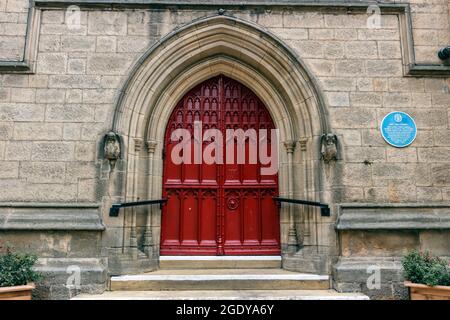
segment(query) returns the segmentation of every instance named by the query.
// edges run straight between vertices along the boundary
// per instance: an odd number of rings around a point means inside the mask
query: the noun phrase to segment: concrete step
[[[163,269],[260,269],[281,268],[281,256],[160,256],[160,268]]]
[[[242,290],[238,291],[228,290],[222,290],[220,291],[111,291],[98,295],[94,295],[84,294],[76,296],[71,300],[369,300],[369,297],[360,293],[339,293],[334,290]]]
[[[110,287],[111,291],[167,291],[216,290],[219,288],[222,290],[326,290],[330,288],[330,281],[328,275],[303,274],[279,269],[189,269],[185,270],[161,270],[150,273],[138,275],[130,275],[111,277]]]

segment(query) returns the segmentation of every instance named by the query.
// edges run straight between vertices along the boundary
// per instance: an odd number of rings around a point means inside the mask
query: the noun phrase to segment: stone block
[[[0,179],[9,179],[18,178],[18,168],[19,162],[6,161],[2,161],[1,163],[0,161]]]
[[[413,181],[405,180],[394,180],[388,182],[388,193],[389,201],[393,203],[406,202],[416,202],[417,200],[416,188],[413,183]]]
[[[345,58],[350,59],[376,59],[378,56],[377,43],[374,41],[349,41],[345,43]]]
[[[450,86],[443,79],[435,78],[429,78],[424,80],[425,82],[425,92],[448,93],[450,90]]]
[[[71,182],[76,182],[80,178],[91,179],[95,178],[99,176],[99,169],[97,165],[93,162],[85,162],[80,161],[76,162],[67,163],[66,172],[66,181]]]
[[[22,103],[12,104],[0,103],[0,121],[10,121],[21,122],[25,121],[27,122],[42,121],[44,117],[44,111],[45,105],[39,104],[20,104]]]
[[[334,202],[341,203],[347,203],[363,201],[364,197],[363,188],[359,187],[354,187],[344,186],[346,187],[338,188],[334,188],[332,191],[332,198]]]
[[[386,151],[387,151],[387,161],[390,162],[398,162],[405,163],[414,162],[414,163],[418,161],[417,150],[417,149],[412,147],[400,149],[388,147]]]
[[[387,188],[385,187],[371,187],[367,188],[364,188],[364,195],[366,202],[375,203],[382,203],[387,202],[388,198]]]
[[[335,131],[339,138],[339,139],[344,146],[361,146],[362,140],[360,131],[356,129],[336,129]]]
[[[65,98],[65,90],[55,89],[37,89],[36,94],[36,102],[39,103],[63,103]]]
[[[38,55],[37,68],[38,73],[43,74],[65,74],[67,66],[67,55],[64,53],[41,53]]]
[[[356,80],[354,79],[349,78],[333,77],[321,77],[319,80],[324,90],[329,91],[354,91],[356,88]]]
[[[15,140],[47,140],[51,141],[54,140],[58,140],[62,138],[62,124],[38,123],[17,123],[14,127],[14,136],[13,136]]]
[[[334,75],[335,73],[334,69],[335,65],[333,61],[329,60],[317,59],[308,59],[307,62],[310,67],[310,70],[315,74],[319,76],[327,76]]]
[[[314,40],[335,40],[335,36],[334,31],[333,29],[320,28],[314,29],[308,29],[309,39]]]
[[[410,93],[384,93],[383,98],[383,103],[384,107],[391,108],[407,108],[411,106],[411,97]]]
[[[84,161],[93,161],[96,159],[97,147],[97,143],[95,142],[77,142],[75,148],[75,160]]]
[[[74,147],[73,143],[67,142],[35,142],[32,147],[31,154],[31,160],[36,161],[69,161],[74,159]]]
[[[68,62],[68,73],[71,74],[85,74],[86,72],[86,60],[82,59],[70,59]]]
[[[334,128],[348,129],[353,128],[375,128],[377,125],[377,121],[376,112],[373,110],[361,108],[330,108],[331,121]]]
[[[438,186],[450,186],[450,165],[448,164],[437,164],[432,166],[431,171],[433,185]]]
[[[134,55],[132,56],[125,54],[104,54],[98,53],[88,57],[87,70],[88,74],[114,75],[121,75],[126,74],[131,65],[133,61]]]
[[[419,93],[424,92],[424,83],[423,79],[417,78],[419,79],[409,78],[393,78],[389,79],[389,91],[394,92],[405,92],[412,93],[410,92]]]
[[[35,89],[15,88],[11,88],[10,92],[11,98],[11,102],[16,102],[31,103],[35,102]]]
[[[20,168],[20,178],[23,178],[27,180],[27,182],[34,183],[64,183],[65,177],[65,163],[53,162],[22,162]]]
[[[420,243],[418,233],[417,231],[401,231],[397,230],[393,231],[374,230],[370,230],[359,231],[355,230],[353,231],[344,231],[340,233],[342,253],[342,257],[369,257],[373,256],[377,257],[401,256],[405,254],[410,250],[418,248]]]
[[[385,59],[387,60],[368,60],[366,63],[367,75],[371,76],[380,77],[389,77],[402,76],[403,73],[402,68],[402,64],[401,60],[391,60]]]
[[[323,58],[324,56],[324,47],[323,42],[319,41],[303,40],[292,40],[288,42],[299,55],[300,56],[304,58]]]
[[[149,47],[150,43],[150,39],[147,37],[129,36],[125,36],[127,37],[117,37],[117,52],[132,53],[138,53],[143,52]]]
[[[35,74],[29,76],[29,87],[36,88],[47,88],[48,86],[48,76],[46,75],[39,75]]]
[[[302,12],[300,13],[294,12],[291,14],[283,14],[283,26],[286,28],[300,28],[298,27],[311,28],[324,27],[324,17],[322,13],[316,12]]]
[[[68,104],[62,105],[56,104],[58,105],[48,105],[47,108],[46,121],[53,122],[89,122],[94,120],[94,109],[91,105],[75,104]]]
[[[333,107],[348,107],[350,104],[349,94],[345,92],[325,92],[328,102],[328,104]]]
[[[450,241],[447,240],[450,238],[450,232],[447,230],[424,230],[420,232],[420,250],[425,251],[431,251],[434,255],[439,256],[450,256]]]
[[[59,35],[42,35],[40,36],[39,45],[39,52],[48,52],[46,53],[53,52],[59,52],[61,48],[61,40]]]
[[[68,36],[61,36],[61,52],[94,52],[96,44],[96,37],[92,36],[77,36],[72,35]]]
[[[89,124],[83,124],[81,127],[81,139],[83,140],[94,141],[98,141],[100,138],[108,128],[109,127],[105,124],[95,123],[91,124],[87,123]]]
[[[110,104],[114,103],[115,96],[117,91],[116,90],[106,89],[98,89],[94,90],[90,89],[88,90],[84,90],[83,93],[83,102],[85,103],[106,104]]]
[[[11,93],[10,95],[11,89],[9,88],[0,88],[0,102],[9,102],[11,98]]]
[[[80,89],[69,89],[71,90],[66,90],[65,99],[66,102],[69,103],[81,103],[82,101],[82,92],[84,92]]]
[[[353,28],[351,29],[364,28],[364,30],[367,26],[367,16],[365,15],[338,14],[333,15],[331,14],[327,14],[324,16],[325,20],[325,26],[331,28]]]
[[[399,43],[400,38],[399,31],[394,29],[359,29],[358,31],[357,29],[358,35],[358,39],[363,40],[397,40],[398,45],[400,45],[400,41]]]
[[[412,107],[416,108],[431,107],[431,94],[427,93],[420,93],[412,92],[412,104],[411,102]]]
[[[50,76],[49,81],[49,88],[60,88],[79,89],[94,88],[98,88],[101,84],[101,76],[73,75],[63,75],[59,76]]]
[[[379,58],[384,59],[398,59],[402,57],[401,54],[401,47],[399,42],[397,41],[378,41],[378,54]]]
[[[117,51],[117,38],[114,36],[98,36],[96,39],[96,52],[107,53],[113,53]]]
[[[5,158],[5,160],[15,160],[19,161],[24,160],[30,160],[31,156],[31,149],[32,143],[27,141],[10,141],[6,143]]]
[[[371,168],[363,164],[347,163],[342,165],[342,184],[346,186],[366,186],[371,184]]]
[[[63,140],[80,140],[81,136],[81,124],[77,123],[65,123],[63,127]]]
[[[102,36],[109,35],[126,35],[127,31],[127,12],[101,11],[90,11],[88,17],[88,35],[98,35]]]
[[[336,41],[337,40],[357,40],[358,36],[358,30],[354,29],[335,29],[334,32]]]
[[[380,257],[356,257],[352,258],[340,258],[337,264],[333,265],[333,280],[337,283],[352,284],[356,285],[355,289],[359,287],[362,290],[367,288],[367,282],[370,276],[374,274],[373,268],[374,269],[379,267],[381,282],[383,284],[403,281],[402,268],[400,260],[401,259],[388,257],[384,258]]]
[[[283,27],[283,14],[281,11],[277,10],[275,11],[267,12],[259,14],[258,13],[257,23],[265,27]]]
[[[375,162],[386,162],[386,149],[383,147],[364,147],[358,146],[360,147],[346,147],[345,152],[345,162],[358,162],[362,163],[368,161],[372,163]]]
[[[33,294],[36,299],[68,299],[72,298],[78,294],[84,293],[89,294],[101,294],[106,290],[108,277],[108,269],[106,259],[92,258],[41,258],[38,262],[36,269],[44,275],[44,280],[38,283],[36,290]],[[80,273],[79,283],[74,284],[69,281],[71,276],[76,276],[75,271]]]
[[[25,75],[15,74],[6,74],[4,75],[3,76],[2,83],[4,87],[24,87],[24,88],[28,87],[28,83],[29,77]]]
[[[442,163],[448,162],[448,160],[450,156],[450,148],[446,147],[437,147],[433,148],[418,148],[418,153],[419,161],[424,162],[444,162]]]
[[[341,60],[336,62],[336,74],[343,77],[345,76],[349,76],[351,77],[364,75],[365,73],[364,61],[362,60],[355,60],[351,59],[353,60]]]
[[[417,201],[423,203],[442,202],[443,199],[441,187],[418,187],[416,188],[417,196]]]
[[[59,10],[43,10],[41,20],[42,24],[63,24],[65,20],[65,11]]]
[[[435,29],[437,25],[438,26],[447,26],[447,28],[449,23],[448,20],[448,16],[445,14],[441,13],[437,14],[433,14],[419,13],[420,14],[416,14],[412,15],[412,22],[413,26],[420,26],[421,29]]]
[[[0,141],[2,140],[6,141],[11,139],[13,135],[13,123],[9,122],[0,122]]]
[[[381,94],[377,93],[371,93],[367,92],[362,93],[360,92],[350,93],[350,101],[352,106],[365,107],[381,107],[383,98]]]
[[[101,197],[98,192],[98,183],[96,179],[80,179],[79,182],[78,197],[78,201],[89,202],[93,202],[100,198]]]
[[[103,105],[96,105],[95,110],[95,114],[94,118],[95,122],[98,122],[105,123],[111,119],[112,113],[111,108],[112,104],[107,104]]]
[[[432,96],[432,103],[433,107],[439,107],[437,106],[448,107],[450,104],[450,94],[448,93],[433,93]]]

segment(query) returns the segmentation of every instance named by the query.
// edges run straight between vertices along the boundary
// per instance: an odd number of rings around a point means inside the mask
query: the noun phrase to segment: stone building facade
[[[72,266],[79,266],[82,275],[81,292],[103,292],[106,288],[109,275],[136,273],[157,269],[159,260],[161,212],[158,206],[127,209],[117,217],[109,217],[109,209],[113,203],[161,198],[164,138],[165,128],[176,102],[195,85],[218,75],[230,77],[250,88],[265,104],[279,130],[282,144],[279,189],[281,196],[327,203],[331,208],[331,217],[323,217],[312,207],[281,205],[280,227],[283,268],[300,272],[332,275],[334,289],[342,292],[361,291],[375,298],[405,298],[399,259],[409,249],[431,250],[438,255],[450,257],[450,66],[436,56],[439,49],[450,45],[449,0],[355,1],[338,0],[318,1],[291,0],[281,1],[229,1],[0,0],[0,241],[17,249],[35,252],[40,256],[38,268],[46,274],[46,281],[40,285],[38,295],[43,298],[65,298],[75,293],[64,287]],[[414,117],[418,130],[417,138],[411,146],[400,149],[387,145],[380,133],[380,122],[390,111],[404,111]],[[122,156],[112,168],[103,151],[104,136],[112,130],[121,136]],[[337,161],[324,162],[321,155],[321,136],[334,133],[337,137]],[[368,267],[380,267],[382,283],[379,289],[367,289]]]

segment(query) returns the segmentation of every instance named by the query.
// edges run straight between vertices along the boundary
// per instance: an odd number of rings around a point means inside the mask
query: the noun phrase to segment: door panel
[[[280,254],[279,231],[280,226],[278,208],[272,198],[278,195],[278,175],[261,176],[260,170],[262,166],[257,158],[250,160],[250,152],[260,138],[258,129],[275,129],[274,124],[264,105],[253,92],[238,82],[223,76],[217,76],[195,87],[181,100],[173,112],[166,129],[163,187],[163,196],[168,198],[168,204],[164,206],[162,216],[161,255],[238,255]],[[223,136],[222,150],[210,153],[214,156],[222,151],[223,162],[208,164],[204,161],[200,164],[194,164],[194,140],[191,141],[192,150],[191,155],[192,164],[174,164],[171,157],[172,150],[180,141],[171,142],[171,133],[180,128],[187,129],[193,136],[194,130],[194,121],[201,121],[203,134],[210,129],[219,129]],[[238,145],[239,139],[235,137],[226,140],[227,129],[241,129],[250,134]],[[226,163],[227,143],[231,143],[234,151],[234,162],[230,164]],[[197,143],[203,151],[208,148],[212,141],[210,140]],[[245,164],[237,163],[239,151],[245,154]]]

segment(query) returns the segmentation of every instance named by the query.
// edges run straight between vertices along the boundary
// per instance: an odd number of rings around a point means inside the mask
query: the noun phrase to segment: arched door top
[[[114,117],[113,129],[129,138],[148,138],[162,141],[161,137],[152,136],[147,129],[156,123],[166,123],[170,114],[167,110],[167,95],[177,93],[175,99],[179,99],[193,86],[189,82],[174,92],[169,92],[168,88],[187,73],[194,71],[210,74],[197,81],[202,82],[216,71],[213,65],[208,65],[208,61],[222,57],[221,66],[217,65],[222,73],[227,72],[229,76],[248,85],[250,79],[261,84],[261,92],[255,91],[257,95],[265,94],[271,96],[272,103],[267,102],[269,111],[276,121],[285,122],[279,127],[286,140],[296,140],[300,138],[317,136],[329,131],[326,113],[316,82],[298,56],[284,43],[258,25],[234,17],[224,16],[214,16],[199,20],[175,30],[149,49],[136,65],[130,77],[126,82],[119,99]],[[198,70],[201,64],[203,70]],[[163,101],[166,106],[160,106]]]

